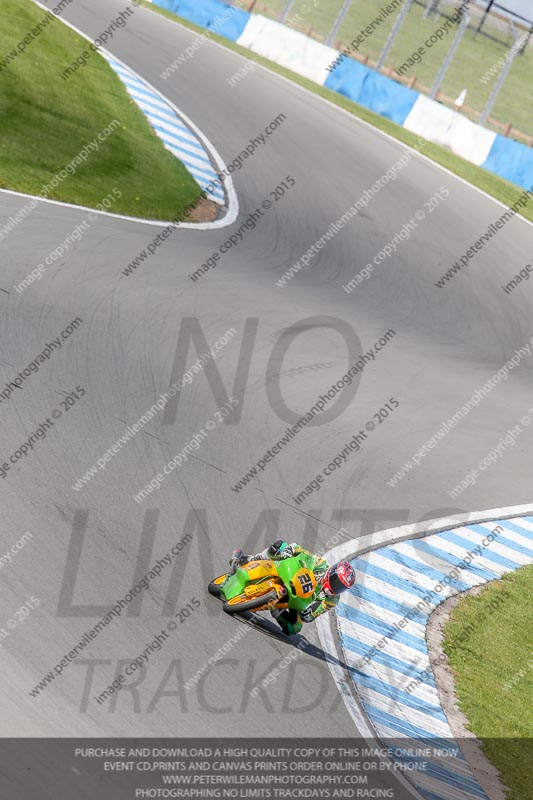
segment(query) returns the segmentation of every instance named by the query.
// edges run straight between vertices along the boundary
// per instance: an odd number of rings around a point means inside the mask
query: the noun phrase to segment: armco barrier
[[[486,162],[482,165],[486,169],[524,188],[531,188],[533,184],[533,150],[520,143],[508,139],[498,134]]]
[[[242,34],[251,17],[249,13],[238,8],[229,6],[217,0],[154,0],[154,4],[166,9],[177,15],[233,41],[237,41]]]
[[[349,58],[343,57],[331,72],[327,69],[338,59],[338,52],[286,26],[257,14],[252,14],[217,0],[151,0],[156,4],[202,27],[206,28],[336,92],[430,140],[445,147],[469,161],[525,189],[533,187],[533,149],[494,133],[470,121],[463,115]]]
[[[369,68],[351,59],[343,59],[329,74],[323,86],[343,95],[365,107],[402,125],[420,96],[419,93],[397,83]]]
[[[484,165],[496,138],[496,134],[474,123],[461,114],[421,94],[402,124],[406,129],[442,146],[447,147],[458,155],[479,166]]]
[[[312,80],[320,85],[324,84],[328,75],[327,68],[337,56],[337,51],[320,43],[293,29],[259,15],[252,15],[250,20],[239,39],[239,44],[268,59],[297,73]]]
[[[419,98],[419,93],[393,81],[371,69],[369,74],[363,84],[360,96],[357,102],[375,112],[392,120],[402,126],[404,121]]]
[[[343,59],[328,76],[324,84],[325,87],[343,95],[356,102],[360,96],[362,91],[362,87],[371,69],[351,59]]]

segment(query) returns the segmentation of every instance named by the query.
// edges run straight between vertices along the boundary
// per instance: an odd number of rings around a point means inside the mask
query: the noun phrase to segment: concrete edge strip
[[[335,561],[362,554],[385,544],[390,545],[408,538],[421,538],[433,533],[437,533],[467,524],[479,524],[492,521],[501,518],[511,519],[533,513],[533,504],[522,505],[491,509],[484,511],[476,511],[400,526],[369,534],[358,539],[354,539],[337,546],[324,555],[326,559]]]
[[[328,660],[328,665],[348,712],[356,726],[359,736],[366,740],[370,746],[381,746],[381,742],[373,725],[363,708],[352,681],[346,677],[343,667],[338,664]],[[323,616],[316,620],[320,641],[325,651],[330,654],[342,652],[340,643],[337,635],[333,633],[329,621]],[[425,800],[416,787],[400,772],[396,772],[395,776],[398,780],[409,792],[415,800]],[[392,759],[383,756],[382,761],[392,764]]]
[[[325,554],[326,560],[335,562],[340,559],[347,559],[376,550],[385,545],[392,545],[409,539],[422,538],[469,524],[478,524],[503,519],[510,520],[533,513],[533,504],[520,505],[467,513],[391,528],[348,541],[334,548]],[[355,684],[345,673],[344,668],[339,664],[328,662],[332,676],[344,702],[345,706],[357,729],[365,739],[372,739],[381,743],[382,739],[372,721],[364,709]],[[339,637],[336,615],[334,620],[327,620],[324,616],[316,620],[320,640],[324,650],[340,660],[345,657]],[[408,788],[417,799],[424,798],[409,778],[401,773],[397,775]]]
[[[239,211],[239,205],[237,196],[231,176],[225,183],[228,200],[228,210],[224,218],[208,223],[174,223],[169,220],[152,220],[126,215],[97,210],[89,207],[41,197],[27,193],[11,190],[0,189],[0,193],[32,199],[41,202],[79,211],[89,211],[95,214],[113,219],[119,219],[152,226],[163,227],[173,224],[177,227],[196,230],[210,230],[228,227],[237,219]],[[107,50],[99,47],[99,51],[107,62],[111,59],[122,65],[129,72],[141,81],[156,94],[183,120],[201,142],[220,171],[225,170],[225,163],[215,147],[192,121],[188,116],[179,110],[173,103],[127,65]],[[86,34],[71,23],[58,16],[57,19],[88,41],[92,41]],[[46,11],[51,10],[39,0],[32,0],[37,6]]]
[[[120,79],[129,95],[137,105],[148,121],[154,131],[174,157],[180,160],[184,165],[203,191],[216,179],[216,173],[214,169],[209,151],[204,142],[195,135],[189,124],[185,124],[185,116],[177,111],[176,107],[165,97],[150,86],[146,81],[116,58],[103,54],[107,62]],[[168,134],[163,132],[162,127],[155,127],[159,122],[154,108],[154,114],[147,108],[143,108],[135,95],[137,89],[144,89],[149,91],[151,96],[155,95],[163,103],[176,122],[168,124]],[[175,141],[171,150],[168,143],[173,132],[179,136],[184,127],[201,149],[198,153],[193,154],[190,145],[187,147],[185,142]],[[224,207],[226,194],[223,184],[216,190],[221,199],[216,200],[213,192],[207,192],[218,205]],[[195,162],[199,161],[199,157],[202,164],[199,170]],[[199,172],[204,172],[207,177],[203,177]],[[125,81],[129,78],[132,85]],[[120,72],[121,67],[125,74]]]

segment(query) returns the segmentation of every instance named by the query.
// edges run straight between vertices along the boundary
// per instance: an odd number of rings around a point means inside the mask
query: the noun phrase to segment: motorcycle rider
[[[279,539],[256,555],[245,555],[242,550],[235,550],[230,560],[231,569],[254,560],[281,560],[303,554],[311,557],[314,563],[312,569],[317,582],[317,586],[309,605],[303,611],[299,613],[293,609],[272,609],[271,614],[286,634],[291,635],[299,633],[305,623],[311,622],[322,614],[335,608],[340,599],[340,594],[354,585],[355,581],[355,571],[347,561],[342,561],[330,566],[325,559],[312,553],[296,543],[290,543]]]

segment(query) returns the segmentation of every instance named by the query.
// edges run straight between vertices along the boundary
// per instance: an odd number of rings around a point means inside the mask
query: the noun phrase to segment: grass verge
[[[86,65],[65,81],[59,76],[87,47],[88,42],[56,18],[29,45],[27,50],[5,64],[5,57],[46,16],[46,11],[27,0],[11,0],[0,8],[0,62],[4,61],[0,74],[0,187],[36,194],[70,163],[88,143],[94,141],[97,146],[85,161],[48,193],[48,197],[66,202],[95,207],[116,188],[123,194],[111,207],[110,211],[146,218],[170,220],[198,198],[201,190],[181,162],[167,151],[136,104],[130,99],[122,83],[100,55],[94,52]],[[107,136],[101,133],[110,125],[114,130]]]
[[[479,594],[466,596],[452,612],[446,625],[443,646],[455,674],[455,686],[460,708],[468,719],[470,728],[482,743],[485,754],[500,772],[504,784],[510,789],[509,800],[530,800],[533,781],[533,661],[533,565],[524,567],[491,584]]]
[[[209,33],[209,38],[229,49],[244,56],[248,60],[253,61],[261,65],[324,98],[400,141],[413,147],[420,138],[388,119],[357,104],[345,97],[324,87],[317,85],[310,80],[272,62],[216,34]],[[424,155],[508,206],[512,205],[524,193],[521,188],[465,160],[439,145],[428,142],[424,149]],[[141,0],[143,6],[180,24],[201,35],[206,35],[204,29],[166,10],[145,1]],[[533,203],[517,212],[533,223]]]

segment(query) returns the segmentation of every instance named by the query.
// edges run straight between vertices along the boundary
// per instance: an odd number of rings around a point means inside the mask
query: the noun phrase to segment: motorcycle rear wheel
[[[245,611],[250,611],[266,605],[278,599],[278,595],[275,589],[261,595],[241,600],[246,595],[240,595],[228,601],[224,602],[223,609],[226,613],[230,614],[241,613]]]

